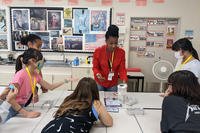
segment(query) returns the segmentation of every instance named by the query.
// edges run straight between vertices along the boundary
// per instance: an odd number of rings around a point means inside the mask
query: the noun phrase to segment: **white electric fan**
[[[160,60],[155,63],[154,64],[152,68],[153,75],[158,79],[160,80],[160,92],[164,91],[163,90],[163,81],[166,81],[171,73],[173,72],[174,68],[174,66],[168,61],[164,60]]]

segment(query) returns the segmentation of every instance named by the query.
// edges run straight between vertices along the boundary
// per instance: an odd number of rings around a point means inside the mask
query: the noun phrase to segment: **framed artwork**
[[[64,11],[64,19],[72,19],[72,8],[65,8]]]
[[[91,32],[106,32],[107,28],[109,24],[108,21],[109,23],[108,19],[109,20],[108,14],[109,14],[108,10],[91,10],[90,21],[91,25],[90,29],[91,27]]]
[[[4,49],[8,49],[7,36],[5,33],[4,35],[0,35],[0,50]]]
[[[29,15],[30,17],[29,10],[27,9],[13,9],[12,12],[12,25],[13,31],[24,30],[29,30],[29,21],[30,23],[29,18],[30,18]]]
[[[1,9],[0,7],[0,34],[5,33],[7,33],[7,28],[6,25],[7,27],[6,22],[6,9]]]
[[[49,11],[47,12],[48,16],[47,14],[48,18],[47,16],[48,20],[48,30],[61,30],[61,17],[62,19],[61,15],[61,11]]]
[[[65,50],[76,51],[84,50],[83,49],[83,37],[81,36],[65,36],[64,39]]]
[[[34,9],[30,9],[30,30],[38,30],[43,31],[47,30],[47,26],[46,23],[47,25],[46,18],[46,11],[48,10],[44,9],[36,9],[32,8]]]
[[[105,44],[105,34],[85,34],[85,43],[84,47],[85,45],[85,50],[88,51],[94,51],[97,47],[101,47],[100,46]]]
[[[89,33],[89,10],[84,8],[78,8],[76,9],[77,8],[73,9],[73,14],[74,24],[73,28],[74,27],[73,33],[76,34],[80,34]]]

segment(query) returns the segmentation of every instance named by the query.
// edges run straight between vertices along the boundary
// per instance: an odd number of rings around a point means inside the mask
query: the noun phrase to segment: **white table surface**
[[[45,125],[52,119],[53,113],[59,108],[54,108],[55,106],[59,106],[63,101],[66,96],[72,93],[72,91],[68,91],[65,89],[56,89],[58,90],[51,91],[47,93],[41,94],[40,95],[39,99],[40,99],[39,103],[35,104],[35,106],[34,110],[40,111],[42,113],[40,117],[32,119],[19,117],[19,116],[12,118],[3,125],[0,126],[0,133],[8,133],[12,132],[19,133],[28,133],[32,132],[36,133],[40,132]],[[147,132],[152,130],[152,133],[157,133],[158,130],[159,132],[160,127],[159,123],[160,121],[160,117],[161,111],[157,110],[151,110],[153,111],[145,110],[145,115],[141,116],[136,116],[136,117],[128,115],[125,108],[120,108],[119,113],[111,113],[111,114],[113,118],[113,127],[106,127],[108,128],[101,126],[102,127],[95,126],[92,128],[91,133],[129,133],[131,132],[140,133],[143,129],[144,133],[149,133],[151,132]],[[161,106],[163,98],[159,96],[159,93],[148,93],[135,92],[127,94],[134,97],[137,99],[138,103],[132,106],[133,107],[154,108],[161,108]],[[45,105],[43,109],[41,107],[44,102],[49,101],[47,100],[53,101],[53,104],[51,109],[49,110]],[[103,104],[104,104],[103,99],[103,97],[110,95],[114,95],[112,93],[108,94],[103,92],[100,92],[100,97]],[[140,126],[138,124],[136,120],[137,119],[140,125]],[[141,125],[142,129],[142,130],[140,128]],[[113,96],[116,97],[116,95]]]
[[[143,133],[160,133],[160,129],[161,113],[163,111],[159,110],[145,110],[144,113],[144,115],[135,115],[136,119],[137,119],[139,124],[141,127],[143,131]]]
[[[134,117],[127,114],[126,109],[121,109],[120,108],[119,113],[111,113],[111,115],[113,119],[113,126],[111,127],[107,127],[107,133],[142,133],[140,128],[138,124],[137,123],[137,122]]]
[[[162,105],[163,97],[160,97],[159,94],[161,93],[146,93],[135,92],[127,94],[131,96],[131,97],[135,97],[137,102],[137,103],[133,105],[133,107],[137,107],[148,108],[156,108],[161,109]]]
[[[131,76],[140,77],[144,77],[144,74],[141,72],[127,72],[127,75]]]

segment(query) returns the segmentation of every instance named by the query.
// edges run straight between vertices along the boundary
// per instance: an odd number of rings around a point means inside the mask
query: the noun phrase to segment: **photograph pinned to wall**
[[[38,30],[43,31],[47,30],[47,26],[46,15],[46,11],[48,10],[44,9],[32,9],[34,8],[30,9],[30,29],[33,30]]]
[[[146,57],[150,58],[154,58],[155,56],[155,51],[146,51],[144,55]]]
[[[6,9],[0,9],[0,33],[6,33],[7,32],[6,21]]]
[[[139,35],[131,35],[130,38],[130,40],[135,41],[139,41],[140,40]]]
[[[173,39],[167,39],[166,49],[167,47],[167,49],[171,49],[173,44]]]
[[[168,18],[167,21],[168,24],[171,25],[177,25],[178,23],[178,18]]]
[[[145,56],[146,51],[146,47],[142,46],[138,46],[140,47],[137,47],[137,51],[136,55],[139,57],[141,57]]]
[[[68,35],[68,36],[73,34],[72,31],[72,27],[68,27],[70,28],[63,28],[63,35]]]
[[[118,47],[123,48],[124,48],[124,44],[125,40],[124,38],[119,38],[118,41]]]
[[[103,46],[101,45],[105,44],[105,34],[85,34],[85,43],[84,47],[86,51],[93,51],[98,47]]]
[[[138,47],[136,46],[130,46],[129,49],[131,51],[136,52]]]
[[[66,52],[67,50],[74,51],[72,50],[78,51],[76,50],[81,51],[83,50],[83,37],[81,36],[64,36],[64,40],[65,48]]]
[[[29,48],[25,45],[22,45],[20,41],[15,41],[15,50],[25,50]]]
[[[64,51],[64,47],[63,36],[61,34],[57,39],[58,52],[59,51]]]
[[[175,26],[171,26],[171,25],[167,27],[167,36],[174,36],[175,34]]]
[[[164,31],[147,31],[147,35],[150,37],[164,37]]]
[[[72,8],[65,8],[64,11],[64,19],[72,19]]]
[[[61,30],[61,18],[62,18],[61,14],[62,16],[61,11],[59,11],[51,10],[53,11],[49,11],[47,12],[48,16],[47,14],[48,18],[47,16],[48,20],[48,30]]]
[[[150,18],[147,20],[147,24],[150,25],[165,25],[166,20],[164,19],[160,19]]]
[[[146,44],[147,47],[154,47],[155,46],[155,42],[153,41],[147,41]]]
[[[50,37],[59,37],[60,33],[60,31],[50,31]]]
[[[29,33],[28,31],[13,31],[12,34],[12,40],[17,41],[21,41],[21,38],[26,36],[30,34]]]
[[[30,16],[29,11],[28,9],[12,9],[12,23],[13,31],[22,30],[29,30],[29,22],[30,22],[29,20]]]
[[[165,43],[164,41],[155,41],[154,44],[155,47],[164,47]]]
[[[74,26],[73,26],[74,28],[73,33],[76,34],[82,34],[89,33],[89,10],[85,8],[73,8],[73,12]]]
[[[54,51],[58,51],[58,49],[57,38],[55,37],[51,38],[50,39],[51,45],[51,49]]]
[[[125,13],[116,13],[116,22],[117,20],[116,25],[120,26],[124,26],[125,24]]]
[[[95,33],[101,32],[105,33],[109,24],[109,11],[107,10],[91,10],[90,22],[91,24],[91,32],[97,32]]]
[[[64,19],[64,27],[72,27],[72,20],[70,19]]]
[[[49,51],[51,49],[49,41],[50,40],[49,33],[50,32],[32,32],[29,34],[34,34],[39,36],[40,38],[41,36],[42,43],[43,41],[41,49],[44,50],[48,50]]]
[[[185,37],[191,40],[192,40],[194,36],[193,35],[194,31],[192,30],[185,30]]]
[[[8,50],[7,37],[7,35],[5,34],[1,34],[0,37],[0,50]]]

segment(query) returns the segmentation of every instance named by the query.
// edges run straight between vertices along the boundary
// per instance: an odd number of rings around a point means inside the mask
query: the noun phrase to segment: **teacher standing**
[[[116,25],[110,25],[105,35],[105,39],[106,44],[96,49],[93,56],[93,67],[94,77],[97,83],[99,91],[117,91],[118,78],[118,74],[120,78],[124,83],[127,82],[127,72],[125,66],[125,51],[122,49],[118,47],[119,29]]]

